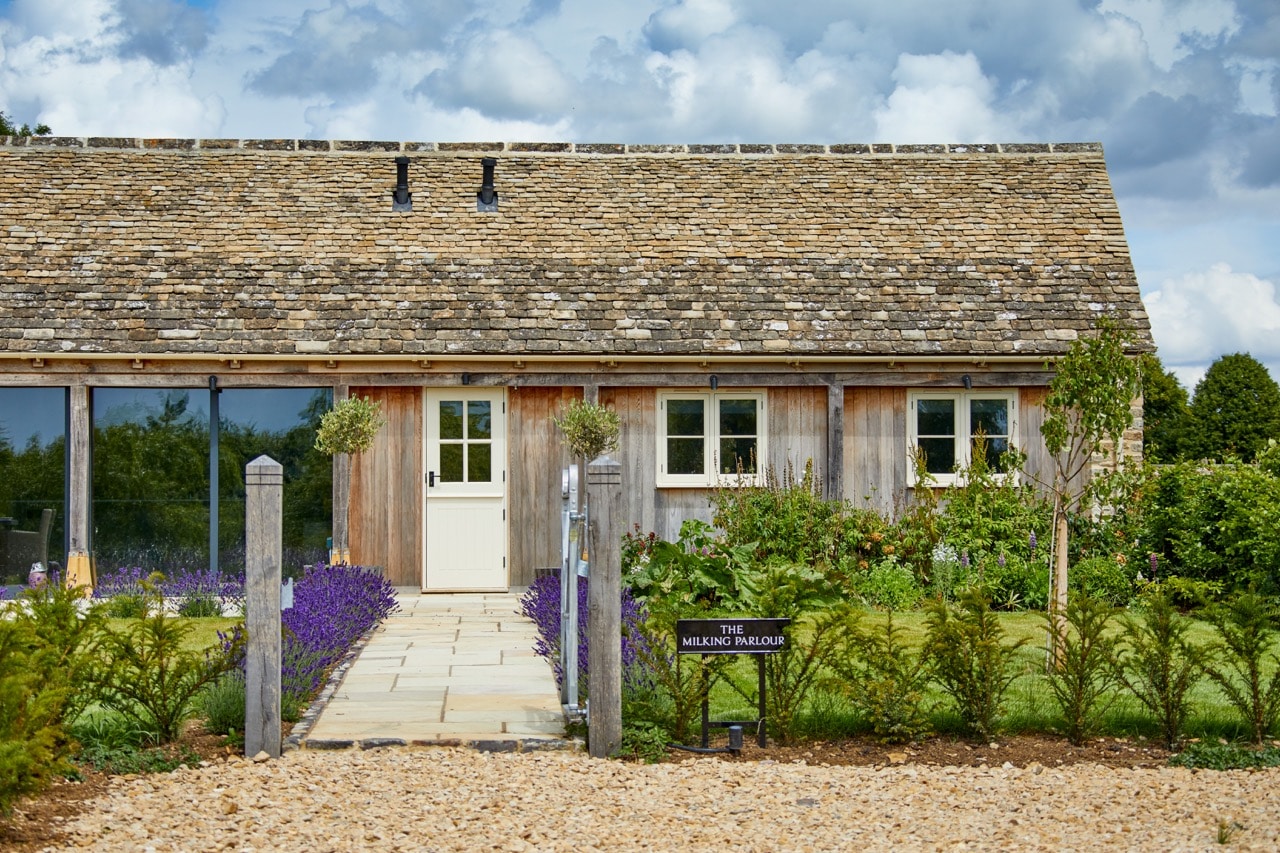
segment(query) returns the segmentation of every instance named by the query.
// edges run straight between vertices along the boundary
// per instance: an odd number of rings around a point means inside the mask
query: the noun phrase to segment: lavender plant
[[[161,588],[166,598],[176,599],[178,615],[193,617],[221,616],[227,606],[242,606],[244,593],[244,575],[236,577],[226,575],[221,572],[207,569],[183,570],[162,582]]]

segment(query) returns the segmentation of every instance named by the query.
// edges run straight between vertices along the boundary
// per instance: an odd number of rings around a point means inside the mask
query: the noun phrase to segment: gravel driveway
[[[1280,850],[1280,771],[1199,772],[1182,769],[1111,769],[1099,766],[954,768],[914,765],[887,767],[831,767],[700,758],[677,764],[641,765],[593,760],[579,752],[497,754],[449,748],[290,752],[279,761],[259,763],[239,759],[164,775],[121,779],[71,825],[69,846],[97,850],[360,851],[368,850],[523,851],[735,850],[740,851],[876,850],[1222,850]]]

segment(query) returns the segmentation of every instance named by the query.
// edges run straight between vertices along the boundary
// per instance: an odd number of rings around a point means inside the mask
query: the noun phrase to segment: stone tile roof
[[[1052,355],[1107,312],[1138,329],[1140,348],[1151,348],[1148,326],[1101,149],[1096,144],[931,146],[847,145],[667,145],[345,142],[298,140],[157,140],[51,137],[0,141],[0,352],[162,354],[644,355],[965,356]],[[477,211],[483,157],[496,158],[497,212]],[[392,211],[397,157],[407,157],[412,211]]]

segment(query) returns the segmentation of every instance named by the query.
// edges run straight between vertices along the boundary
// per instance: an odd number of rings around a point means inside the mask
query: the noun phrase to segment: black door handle
[[[430,470],[427,475],[427,482],[429,487],[434,487],[436,478],[436,472]]]

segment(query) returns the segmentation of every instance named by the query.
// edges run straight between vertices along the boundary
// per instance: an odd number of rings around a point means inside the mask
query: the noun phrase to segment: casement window
[[[763,392],[658,392],[657,462],[657,486],[711,487],[719,484],[754,485],[761,481],[760,474],[766,464],[765,406],[766,396]]]
[[[909,447],[923,454],[926,468],[938,485],[955,485],[957,471],[970,468],[980,435],[990,471],[1003,474],[1003,457],[1014,446],[1017,429],[1017,392],[1011,391],[921,392],[909,393]],[[914,465],[910,470],[914,481]]]

